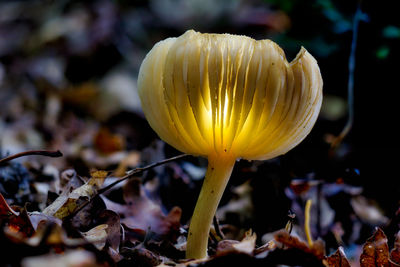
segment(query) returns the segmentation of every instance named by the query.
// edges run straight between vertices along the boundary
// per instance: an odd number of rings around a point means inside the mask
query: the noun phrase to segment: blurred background
[[[234,187],[250,180],[252,191],[252,209],[250,219],[240,221],[235,214],[227,213],[225,220],[240,223],[264,233],[284,227],[289,209],[297,211],[301,219],[302,205],[310,195],[321,200],[314,217],[319,219],[314,236],[325,236],[327,240],[335,240],[333,226],[343,227],[342,242],[348,245],[365,239],[375,225],[393,226],[388,218],[392,218],[399,206],[400,190],[396,126],[399,122],[397,97],[399,74],[400,20],[392,1],[304,0],[195,0],[107,1],[65,1],[32,0],[28,1],[0,1],[0,152],[2,156],[32,149],[62,150],[63,159],[36,158],[27,168],[43,175],[51,175],[71,167],[81,175],[87,175],[92,168],[112,170],[153,162],[178,154],[175,150],[159,141],[144,119],[137,93],[137,75],[142,60],[155,43],[168,37],[177,37],[189,29],[203,32],[242,34],[258,39],[272,39],[283,48],[290,62],[303,45],[318,61],[324,82],[324,101],[320,116],[313,130],[304,142],[286,155],[267,162],[239,162],[231,182]],[[162,178],[160,195],[166,210],[177,204],[183,208],[183,224],[189,217],[197,195],[190,190],[199,190],[198,180],[204,173],[205,161],[193,158],[179,164],[180,172],[171,168],[154,171]],[[329,146],[347,123],[349,111],[348,99],[349,59],[352,44],[355,45],[354,94],[354,103],[350,108],[355,120],[349,133],[334,151]],[[194,186],[184,186],[179,182],[174,183],[173,175],[187,176],[195,181]],[[11,195],[17,186],[3,182],[2,193]],[[170,184],[185,189],[175,197]],[[226,204],[237,193],[227,193],[222,202]],[[330,243],[333,249],[338,243],[337,239]],[[370,207],[373,214],[363,214]],[[354,35],[354,23],[359,25]]]

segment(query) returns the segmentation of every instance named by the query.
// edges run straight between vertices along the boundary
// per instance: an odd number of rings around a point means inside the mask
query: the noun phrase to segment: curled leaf
[[[396,238],[394,243],[394,247],[391,251],[390,253],[390,257],[391,265],[394,266],[400,266],[400,231],[396,234]]]
[[[362,253],[360,257],[360,267],[373,267],[377,266],[381,267],[385,267],[389,266],[389,250],[387,242],[387,238],[383,231],[379,228],[377,228],[374,233],[364,244]]]
[[[308,244],[294,236],[290,235],[287,231],[283,230],[279,230],[275,235],[275,240],[285,246],[289,248],[292,248],[300,250],[305,252],[305,253],[314,255],[316,258],[322,260],[325,256],[325,246],[322,240],[316,240],[311,247]]]
[[[75,189],[71,192],[65,191],[51,204],[43,210],[43,214],[53,216],[57,218],[62,219],[74,213],[80,206],[85,200],[93,198],[96,194],[98,189],[102,186],[107,175],[107,171],[95,171],[91,173],[91,177],[88,182],[79,187]]]
[[[351,267],[349,262],[347,259],[342,247],[339,247],[334,254],[333,254],[325,259],[324,262],[325,266],[330,267]]]
[[[103,249],[106,243],[107,235],[107,231],[108,225],[106,224],[101,224],[97,226],[86,232],[83,232],[82,234],[85,239],[89,242],[93,244],[96,248],[100,250]]]

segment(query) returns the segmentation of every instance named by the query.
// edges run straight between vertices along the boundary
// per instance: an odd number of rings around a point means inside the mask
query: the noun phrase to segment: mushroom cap
[[[228,34],[203,34],[190,30],[177,38],[171,38],[158,42],[145,57],[139,72],[138,87],[144,113],[150,125],[163,140],[177,149],[185,153],[207,157],[211,155],[250,159],[269,159],[287,152],[301,142],[311,130],[318,116],[322,101],[322,78],[316,61],[303,47],[292,62],[288,63],[282,49],[275,43],[269,40],[255,40],[248,37]]]

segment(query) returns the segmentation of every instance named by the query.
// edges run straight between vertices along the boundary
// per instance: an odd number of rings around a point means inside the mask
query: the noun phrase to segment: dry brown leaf
[[[53,222],[61,226],[62,225],[62,221],[59,219],[53,216],[47,215],[40,212],[36,212],[36,211],[34,212],[29,212],[29,217],[33,227],[34,227],[35,231],[40,223],[43,221]]]
[[[288,232],[284,230],[279,230],[281,231],[276,232],[274,236],[276,241],[280,243],[289,248],[295,248],[303,251],[306,253],[312,254],[317,258],[321,260],[324,259],[325,255],[325,246],[322,240],[318,240],[314,241],[313,246],[311,247],[306,243],[294,236],[291,236]]]
[[[255,233],[253,233],[251,229],[247,231],[246,232],[244,237],[241,241],[233,240],[229,240],[229,239],[218,242],[217,252],[216,255],[219,256],[225,255],[231,253],[245,253],[250,255],[254,255],[253,254],[256,244],[257,237]]]
[[[123,150],[125,146],[125,141],[121,135],[111,133],[109,129],[103,127],[98,131],[94,137],[94,143],[97,150],[101,153],[106,154],[110,154],[119,151]]]
[[[377,228],[373,235],[365,242],[362,253],[360,256],[360,267],[385,267],[389,266],[389,250],[387,242],[387,238],[383,231],[379,228]]]
[[[400,266],[400,231],[399,231],[396,236],[396,238],[394,244],[394,248],[391,250],[390,255],[390,260],[391,266]]]
[[[6,227],[4,232],[7,237],[17,243],[23,243],[27,245],[32,247],[43,246],[54,246],[60,249],[64,246],[75,246],[82,245],[88,242],[80,238],[69,238],[66,233],[64,229],[59,225],[55,223],[46,221],[41,221],[38,226],[36,232],[32,236],[28,237],[23,237],[20,233],[12,231]]]
[[[240,252],[252,255],[255,248],[256,240],[257,239],[256,234],[251,231],[253,230],[249,230],[245,233],[245,237],[242,240],[242,241],[236,244],[233,244],[233,248]]]
[[[368,199],[364,196],[360,195],[353,197],[350,202],[353,209],[357,216],[364,221],[372,225],[384,225],[388,223],[389,219],[385,216],[384,217],[383,211],[379,208],[377,203],[373,201]]]
[[[86,232],[82,232],[83,237],[89,242],[93,244],[97,249],[102,250],[106,244],[107,236],[108,236],[107,231],[108,225],[106,224],[101,224]]]
[[[63,219],[71,214],[77,210],[77,208],[85,201],[82,199],[90,199],[96,195],[98,189],[102,186],[107,175],[107,171],[95,171],[91,173],[91,177],[88,182],[77,188],[71,192],[66,191],[61,194],[55,201],[43,210],[43,214],[53,216],[60,219]]]
[[[161,235],[168,235],[171,240],[175,239],[175,233],[179,232],[180,222],[182,211],[179,207],[172,208],[169,214],[165,215],[161,208],[160,204],[146,196],[140,179],[135,178],[128,181],[123,188],[123,196],[126,204],[125,205],[113,202],[103,196],[103,199],[107,208],[121,215],[121,222],[129,228],[146,230],[150,228],[151,231]]]
[[[243,253],[251,255],[253,255],[255,248],[256,238],[257,240],[256,234],[251,231],[253,230],[248,230],[245,234],[244,238],[239,242],[240,241],[234,240],[223,240],[218,243],[216,255],[220,256],[231,253]]]
[[[349,262],[347,259],[342,247],[339,247],[336,251],[335,253],[328,257],[324,260],[324,265],[328,267],[351,267]]]
[[[109,226],[105,229],[107,233],[107,241],[111,248],[117,252],[119,251],[119,247],[121,240],[121,231],[120,218],[118,214],[110,210],[103,210],[99,215],[99,220],[103,223],[108,225]]]
[[[19,216],[18,212],[14,211],[8,204],[2,194],[0,192],[0,217],[7,217],[11,215]]]
[[[13,233],[19,236],[20,238],[29,237],[33,235],[35,231],[34,227],[33,227],[27,212],[26,208],[14,207],[14,209],[9,206],[4,198],[0,192],[0,219],[4,218],[5,225],[8,232]]]

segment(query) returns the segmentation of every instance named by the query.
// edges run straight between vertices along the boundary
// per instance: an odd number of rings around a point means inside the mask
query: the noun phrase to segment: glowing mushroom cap
[[[225,34],[203,34],[190,30],[178,38],[169,38],[156,44],[145,58],[139,72],[138,87],[144,113],[150,125],[165,142],[186,153],[204,156],[214,155],[250,159],[269,159],[287,152],[303,140],[311,130],[318,116],[322,100],[322,78],[316,61],[303,47],[292,62],[288,63],[281,48],[270,40],[257,41],[248,37]]]

